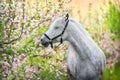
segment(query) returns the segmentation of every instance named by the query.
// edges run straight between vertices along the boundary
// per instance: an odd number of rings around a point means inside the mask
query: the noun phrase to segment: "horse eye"
[[[60,27],[56,26],[55,29],[58,29]]]

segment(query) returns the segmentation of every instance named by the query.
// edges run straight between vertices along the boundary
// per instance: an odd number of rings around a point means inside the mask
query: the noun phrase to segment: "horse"
[[[67,70],[70,77],[70,80],[102,80],[103,73],[105,69],[106,63],[106,58],[103,52],[98,46],[87,31],[86,30],[80,23],[71,18],[69,18],[69,14],[65,14],[65,15],[54,20],[50,26],[50,28],[42,35],[41,39],[41,43],[44,47],[48,47],[50,44],[52,48],[53,47],[53,43],[57,43],[58,42],[63,43],[61,42],[65,41],[69,43],[67,53]]]

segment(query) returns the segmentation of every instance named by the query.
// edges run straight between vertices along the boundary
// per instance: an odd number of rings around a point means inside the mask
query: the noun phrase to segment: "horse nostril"
[[[41,39],[41,43],[43,40],[44,39]]]

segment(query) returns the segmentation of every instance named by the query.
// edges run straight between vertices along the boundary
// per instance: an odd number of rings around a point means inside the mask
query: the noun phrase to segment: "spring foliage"
[[[28,79],[33,80],[41,80],[39,79],[46,80],[69,80],[67,74],[65,53],[66,47],[64,44],[60,46],[56,49],[56,47],[54,50],[49,47],[47,49],[43,48],[40,44],[40,39],[42,34],[48,29],[51,22],[59,16],[61,16],[65,13],[67,12],[72,15],[71,10],[72,12],[72,8],[66,10],[63,5],[65,4],[63,0],[58,0],[56,4],[50,1],[52,0],[36,0],[36,2],[32,2],[23,0],[3,0],[1,1],[0,2],[0,74],[0,79],[11,80],[24,80]],[[101,6],[100,12],[96,12],[96,14],[92,16],[92,13],[88,13],[88,14],[85,18],[81,17],[80,18],[81,23],[82,23],[89,32],[93,38],[97,43],[103,50],[105,53],[107,57],[107,69],[105,72],[103,79],[106,80],[120,80],[119,77],[120,76],[119,71],[120,62],[118,58],[120,51],[119,39],[120,35],[120,25],[119,27],[120,19],[120,12],[119,7],[118,9],[119,4],[115,5],[113,3],[109,3],[109,6],[107,6],[107,9]],[[105,4],[102,5],[106,6]],[[79,11],[78,14],[80,15]]]

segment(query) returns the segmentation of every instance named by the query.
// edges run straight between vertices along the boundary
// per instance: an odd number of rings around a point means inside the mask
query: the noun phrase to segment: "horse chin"
[[[48,43],[47,45],[43,45],[44,47],[48,47],[49,45]]]

